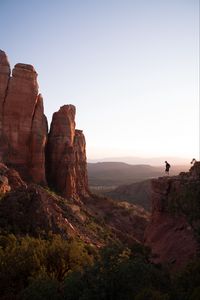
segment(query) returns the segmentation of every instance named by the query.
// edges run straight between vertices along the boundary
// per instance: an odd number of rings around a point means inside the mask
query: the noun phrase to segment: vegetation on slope
[[[114,245],[104,248],[97,253],[93,248],[77,240],[64,240],[58,235],[51,234],[48,238],[44,239],[27,236],[23,237],[12,235],[0,235],[0,299],[5,300],[19,299],[26,300],[43,300],[47,299],[56,300],[66,299],[67,300],[128,300],[132,299],[139,300],[199,300],[200,270],[200,259],[188,265],[181,273],[170,276],[167,270],[163,269],[160,265],[155,265],[149,262],[149,250],[139,245],[129,248]]]
[[[171,274],[169,270],[157,264],[151,263],[151,251],[135,241],[131,246],[119,241],[112,236],[112,244],[94,246],[90,241],[100,236],[102,240],[109,242],[112,233],[102,230],[107,215],[109,228],[115,227],[117,229],[122,228],[123,221],[129,219],[131,223],[126,225],[132,226],[134,222],[131,204],[122,207],[117,203],[113,204],[111,200],[99,197],[83,200],[86,202],[78,205],[34,185],[27,188],[22,188],[3,197],[0,202],[0,300],[7,300],[66,300],[176,300],[199,300],[200,287],[200,256],[178,273]],[[179,195],[174,194],[174,201],[167,203],[169,212],[176,214],[183,213],[187,216],[192,226],[196,227],[200,218],[199,199],[199,186],[190,184],[190,189],[185,184]],[[67,234],[63,234],[65,228],[61,226],[67,217]],[[108,215],[111,207],[113,211],[112,218]],[[70,235],[71,225],[74,229],[74,235]],[[83,239],[85,233],[86,238],[90,236],[91,240]],[[144,220],[143,212],[141,209],[140,213]],[[82,210],[87,205],[87,210]]]

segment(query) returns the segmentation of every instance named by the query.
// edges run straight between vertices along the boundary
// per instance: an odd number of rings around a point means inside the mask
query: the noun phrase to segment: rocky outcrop
[[[27,187],[26,183],[22,180],[19,174],[16,170],[12,169],[10,169],[6,166],[4,164],[0,163],[0,195],[3,195],[10,191],[14,191],[21,187]]]
[[[153,261],[157,263],[163,263],[170,266],[170,268],[180,268],[196,256],[198,249],[198,243],[200,224],[200,205],[199,201],[200,197],[200,165],[197,161],[188,173],[182,173],[178,176],[174,177],[164,177],[152,180],[152,193],[151,197],[152,203],[152,214],[151,221],[145,233],[145,242],[152,250]]]
[[[76,198],[80,196],[86,196],[88,192],[87,172],[86,163],[85,138],[81,130],[75,130],[75,107],[72,105],[66,105],[61,107],[58,112],[54,113],[49,134],[47,148],[47,177],[49,185],[54,188],[65,197],[71,197]]]
[[[47,135],[47,122],[43,110],[43,102],[42,98],[38,93],[37,74],[33,66],[24,64],[16,64],[12,72],[12,77],[9,78],[9,66],[5,55],[2,60],[3,68],[0,64],[0,74],[4,69],[3,88],[1,91],[1,101],[0,122],[1,126],[0,135],[0,160],[9,166],[19,171],[21,176],[28,181],[33,181],[37,183],[44,184],[46,183],[45,172],[45,147]]]
[[[61,233],[65,238],[72,236],[76,234],[75,230],[66,217],[66,213],[64,213],[63,209],[59,205],[59,200],[55,197],[51,195],[46,191],[42,188],[31,183],[28,187],[22,187],[16,191],[12,193],[8,193],[2,200],[0,204],[0,228],[11,228],[12,232],[16,234],[29,234],[35,236],[48,234],[48,232]],[[65,209],[67,210],[67,206]]]
[[[8,84],[10,76],[10,67],[6,54],[1,49],[0,52],[0,132],[1,134],[2,126],[2,117],[3,107],[7,91],[8,87]]]
[[[36,103],[31,125],[30,144],[30,148],[29,146],[30,151],[29,155],[30,155],[28,167],[33,182],[38,183],[46,184],[46,180],[45,159],[45,153],[47,138],[47,128],[48,130],[47,120],[44,114],[43,101],[41,94],[39,94],[37,98],[37,102]]]
[[[47,145],[47,137],[48,127],[46,118],[44,114],[43,101],[42,97],[38,90],[37,73],[32,65],[22,64],[16,64],[10,77],[10,66],[6,54],[0,50],[0,162],[4,163],[10,168],[16,169],[25,181],[46,185],[46,173],[48,178],[48,183],[63,196],[77,198],[88,195],[88,186],[86,162],[85,139],[82,131],[75,129],[75,107],[72,105],[66,105],[60,108],[58,112],[54,113]],[[6,191],[6,180],[2,176],[2,189]]]
[[[74,146],[75,160],[76,183],[76,189],[78,194],[82,196],[87,196],[88,192],[88,179],[87,170],[86,151],[86,143],[84,135],[82,131],[83,130],[75,130]]]

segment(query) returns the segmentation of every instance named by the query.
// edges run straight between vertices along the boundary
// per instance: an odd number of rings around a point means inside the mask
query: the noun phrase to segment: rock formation
[[[88,195],[87,169],[86,164],[85,139],[82,131],[75,129],[75,107],[72,105],[66,105],[60,108],[58,112],[54,113],[48,140],[48,145],[46,148],[48,126],[46,118],[44,114],[43,100],[38,90],[37,73],[32,65],[22,64],[16,64],[10,77],[10,66],[5,52],[0,51],[0,162],[5,163],[8,167],[16,169],[25,181],[46,185],[46,174],[47,172],[48,182],[53,188],[66,197],[70,197],[77,198]],[[2,190],[6,190],[6,179],[2,176]]]
[[[76,183],[76,191],[77,189],[79,195],[83,196],[87,196],[88,192],[88,180],[87,169],[86,150],[86,144],[84,135],[82,131],[83,130],[75,130],[74,146],[75,160]]]
[[[76,111],[74,105],[66,105],[62,106],[58,112],[54,113],[51,125],[48,139],[47,150],[47,177],[49,185],[52,186],[65,197],[72,197],[76,198],[80,196],[85,196],[88,192],[87,172],[86,163],[85,140],[83,133],[79,130],[75,130],[75,113]]]
[[[179,268],[185,265],[189,261],[195,257],[198,249],[198,245],[197,241],[199,232],[200,205],[199,201],[200,197],[200,163],[197,161],[188,173],[182,173],[178,176],[174,177],[164,177],[152,180],[152,193],[151,197],[152,203],[152,214],[151,221],[146,231],[145,236],[146,244],[151,247],[153,255],[153,261],[156,263],[163,263],[170,266],[170,268]]]
[[[0,52],[0,132],[1,134],[2,126],[2,117],[3,107],[7,91],[8,87],[8,84],[10,76],[10,67],[6,54],[1,49]]]
[[[27,187],[26,183],[22,180],[19,174],[16,170],[12,169],[10,169],[6,166],[4,164],[0,163],[0,196],[1,196],[12,190],[13,191],[17,190],[20,187]]]
[[[10,69],[8,61],[4,53],[0,52],[0,67],[1,81],[0,96],[1,100],[0,121],[0,160],[9,166],[19,171],[21,176],[28,181],[31,181],[42,184],[46,184],[45,171],[45,147],[47,135],[47,122],[43,110],[43,102],[42,98],[38,93],[37,74],[32,65],[16,64],[12,72],[12,77],[9,77],[9,71]]]

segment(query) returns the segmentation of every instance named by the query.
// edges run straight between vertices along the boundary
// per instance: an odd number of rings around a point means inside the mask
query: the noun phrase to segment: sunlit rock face
[[[200,163],[196,162],[189,172],[183,173],[175,177],[164,177],[152,180],[152,193],[151,197],[152,203],[152,214],[151,221],[145,233],[145,244],[151,247],[153,255],[153,261],[156,263],[162,263],[167,265],[172,269],[180,268],[186,264],[196,256],[198,248],[197,235],[199,230],[200,208]]]
[[[75,129],[75,116],[76,110],[73,105],[63,105],[58,112],[54,113],[52,121],[49,136],[47,121],[44,113],[43,100],[38,88],[37,77],[37,73],[32,65],[17,63],[14,68],[10,76],[10,66],[5,52],[0,51],[0,161],[9,167],[17,170],[25,181],[46,185],[46,175],[48,178],[48,183],[58,192],[67,197],[79,198],[88,195],[88,185],[86,161],[85,140],[82,131]],[[6,188],[6,179],[2,176],[2,189]]]
[[[76,110],[74,105],[63,105],[58,112],[54,113],[49,134],[47,148],[47,175],[48,183],[65,197],[71,197],[75,198],[87,195],[88,191],[88,186],[86,162],[85,141],[83,133],[79,130],[75,130],[75,116]]]
[[[24,64],[16,64],[12,72],[12,76],[9,78],[9,65],[7,59],[1,53],[2,60],[1,58],[0,74],[2,74],[2,62],[4,75],[1,76],[1,101],[0,122],[1,126],[0,137],[0,159],[7,165],[14,168],[19,171],[22,177],[28,181],[33,181],[37,183],[44,184],[46,183],[45,172],[45,148],[47,136],[47,122],[43,110],[43,102],[42,98],[38,93],[37,74],[33,66]]]

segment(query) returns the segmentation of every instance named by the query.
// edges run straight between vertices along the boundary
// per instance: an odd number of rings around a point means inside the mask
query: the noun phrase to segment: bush
[[[17,237],[13,235],[9,235],[7,236],[0,236],[0,298],[6,295],[14,295],[20,292],[25,288],[26,288],[32,279],[37,279],[43,277],[54,280],[62,281],[69,272],[74,271],[80,271],[88,264],[92,264],[92,258],[88,253],[83,243],[76,241],[68,241],[64,240],[58,235],[51,235],[48,240],[33,238],[28,236],[24,237]],[[41,285],[43,282],[36,283]]]

